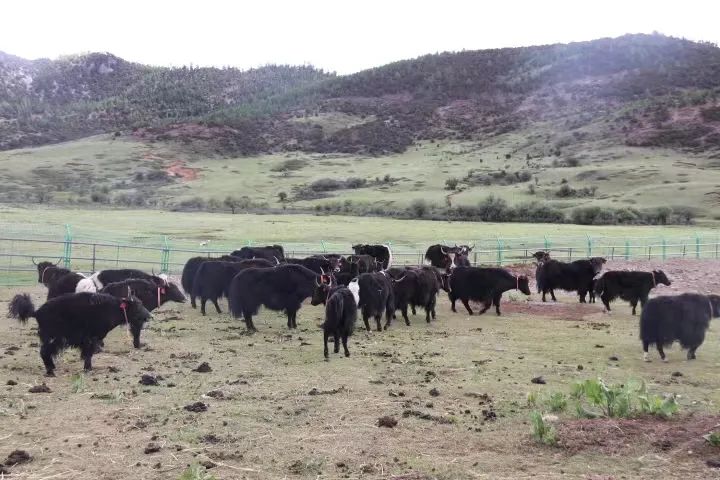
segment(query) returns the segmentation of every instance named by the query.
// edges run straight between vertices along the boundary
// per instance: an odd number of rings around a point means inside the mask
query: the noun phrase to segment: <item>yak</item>
[[[692,360],[696,358],[696,351],[702,344],[711,319],[720,317],[720,296],[686,293],[675,296],[661,296],[648,300],[642,311],[640,319],[640,337],[643,348],[643,359],[649,362],[648,349],[650,345],[655,345],[662,361],[667,361],[663,348],[671,346],[677,340],[683,349],[687,349],[687,359]]]
[[[389,245],[379,245],[358,244],[351,246],[356,255],[369,255],[382,264],[380,269],[385,270],[392,266],[393,257],[391,249]]]
[[[363,320],[367,331],[370,331],[369,318],[374,317],[376,322],[378,331],[382,331],[381,319],[384,311],[386,319],[385,330],[389,327],[395,310],[393,289],[389,277],[383,272],[361,273],[357,280],[357,287],[353,286],[354,280],[349,286],[351,292],[355,287],[358,291],[359,299],[358,306],[362,314]]]
[[[157,276],[153,274],[149,274],[140,270],[134,269],[107,269],[95,273],[90,276],[79,281],[75,290],[76,293],[85,292],[95,292],[101,290],[104,286],[109,284],[123,281],[131,278],[138,279],[143,279],[152,281],[159,285],[167,285],[167,276],[163,274]]]
[[[290,258],[286,258],[286,263],[291,264],[302,265],[309,269],[314,271],[319,274],[325,274],[332,271],[336,271],[337,266],[337,262],[321,256],[310,256],[302,259]]]
[[[596,280],[594,288],[596,294],[599,295],[605,307],[607,312],[611,311],[610,306],[610,302],[618,298],[629,301],[632,308],[632,315],[636,315],[636,307],[639,301],[642,308],[648,302],[649,292],[659,284],[670,286],[671,282],[662,270],[654,270],[650,272],[634,271],[609,271],[604,273]]]
[[[183,268],[181,279],[181,285],[186,294],[191,294],[193,290],[193,282],[198,269],[203,262],[210,261],[225,261],[230,262],[243,260],[239,258],[229,255],[224,255],[220,257],[207,257],[199,256],[188,259]],[[191,304],[192,308],[196,308],[195,298],[191,298]]]
[[[92,357],[101,342],[110,331],[121,324],[126,324],[134,336],[139,334],[143,324],[152,316],[139,299],[131,295],[121,298],[106,294],[85,292],[67,294],[51,299],[36,310],[28,293],[14,296],[9,305],[9,316],[23,323],[33,316],[38,322],[38,334],[41,343],[40,354],[45,367],[47,376],[54,376],[55,365],[53,360],[65,347],[76,347],[80,349],[80,355],[84,362],[84,370],[92,370]]]
[[[241,259],[251,259],[260,258],[272,261],[274,261],[277,265],[285,260],[284,250],[282,246],[278,245],[270,245],[272,246],[255,247],[246,246],[232,252],[231,255],[235,257],[239,257]]]
[[[166,302],[171,301],[181,303],[185,302],[185,297],[176,284],[168,282],[166,286],[159,286],[154,282],[142,279],[130,279],[120,282],[112,283],[104,287],[99,293],[108,294],[120,298],[126,298],[128,295],[128,291],[136,298],[140,300],[145,308],[151,312]],[[140,348],[140,330],[132,331],[134,348]]]
[[[566,263],[555,260],[549,260],[539,263],[536,275],[539,290],[542,291],[542,301],[546,302],[546,294],[549,292],[553,301],[557,301],[553,291],[557,288],[568,291],[577,291],[580,303],[586,303],[586,295],[593,292],[593,280],[596,275],[600,273],[606,260],[601,257],[594,257],[587,259],[574,261],[570,263]]]
[[[228,301],[231,313],[236,318],[244,317],[248,332],[257,332],[251,317],[259,312],[260,305],[272,310],[286,312],[288,328],[297,328],[296,315],[304,300],[312,296],[316,285],[324,281],[321,276],[301,265],[283,264],[272,268],[248,268],[240,272],[232,279],[229,289]]]
[[[42,261],[36,264],[33,257],[32,262],[37,267],[38,275],[38,282],[48,287],[59,278],[66,274],[70,273],[70,270],[58,266],[58,265],[62,259],[58,260],[58,262],[53,264],[52,262]]]
[[[235,261],[231,262],[219,261],[207,261],[202,263],[196,273],[195,279],[193,281],[193,289],[191,295],[191,302],[194,303],[197,297],[200,297],[200,310],[202,315],[206,315],[206,304],[209,299],[215,307],[218,314],[222,313],[217,300],[222,297],[228,297],[228,289],[233,277],[243,270],[249,268],[272,268],[275,264],[271,261],[265,259],[255,258],[257,259]]]
[[[311,301],[311,305],[325,304],[325,321],[322,325],[324,336],[324,358],[329,359],[328,346],[328,339],[331,334],[334,340],[334,353],[339,353],[339,344],[342,339],[345,357],[349,357],[350,353],[347,346],[347,339],[353,333],[357,317],[357,301],[353,292],[344,285],[333,285],[332,281],[328,283],[322,283],[317,285]]]
[[[455,303],[459,298],[470,315],[474,313],[469,304],[470,300],[484,303],[483,309],[478,314],[482,314],[494,304],[497,315],[501,315],[500,304],[502,294],[509,290],[518,290],[526,295],[530,295],[529,280],[525,275],[516,276],[505,270],[500,268],[458,267],[449,274],[443,274],[443,287],[448,293],[451,304],[451,311],[456,312]]]

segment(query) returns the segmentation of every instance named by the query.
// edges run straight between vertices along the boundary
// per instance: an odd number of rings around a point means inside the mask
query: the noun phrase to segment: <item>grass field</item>
[[[700,217],[713,218],[720,190],[720,164],[706,154],[684,153],[668,149],[625,147],[600,141],[588,140],[564,151],[560,157],[550,153],[551,128],[536,124],[532,134],[523,132],[501,135],[486,142],[463,142],[419,143],[402,154],[375,157],[337,154],[308,154],[296,152],[233,158],[221,157],[207,147],[158,142],[148,143],[129,137],[98,136],[67,143],[28,149],[0,152],[0,185],[9,199],[32,198],[38,187],[51,190],[54,202],[79,201],[89,202],[93,193],[103,192],[112,200],[122,194],[141,194],[145,200],[170,205],[197,198],[222,200],[227,196],[246,196],[254,202],[277,208],[281,206],[277,193],[287,192],[290,207],[307,207],[337,200],[403,209],[418,198],[443,207],[449,201],[454,205],[474,205],[489,195],[505,198],[511,204],[542,201],[564,208],[593,205],[646,208],[663,206],[692,207]],[[327,192],[328,198],[305,200],[295,198],[296,190],[323,178],[342,180],[355,176],[370,182],[367,187]],[[192,167],[197,178],[176,178],[170,181],[138,179],[139,174],[168,171],[174,166]],[[471,170],[476,175],[488,176],[504,171],[509,178],[524,172],[531,180],[503,186],[501,181],[474,183],[465,178]],[[597,187],[594,197],[558,197],[556,193],[564,183],[574,189]],[[459,189],[454,192],[445,189],[445,181],[453,177],[460,179]],[[273,170],[289,160],[296,161],[297,169],[282,171]],[[393,179],[388,183],[381,180],[387,175]]]
[[[2,455],[19,448],[33,455],[32,462],[11,468],[17,478],[38,479],[152,478],[177,480],[189,465],[204,463],[216,478],[398,479],[413,480],[482,478],[507,479],[711,478],[715,473],[704,464],[720,452],[706,444],[694,426],[711,430],[718,422],[716,405],[720,402],[719,343],[716,323],[694,362],[688,363],[676,347],[669,352],[670,363],[642,363],[636,318],[630,317],[628,305],[618,303],[612,316],[604,315],[596,305],[581,306],[568,296],[561,305],[526,303],[523,296],[513,292],[503,300],[504,316],[452,314],[442,293],[436,321],[427,325],[419,314],[408,328],[400,319],[384,333],[357,331],[350,341],[351,358],[333,355],[328,363],[322,358],[321,308],[305,305],[299,313],[300,330],[289,332],[280,313],[262,312],[256,322],[260,333],[248,337],[242,323],[224,314],[201,317],[187,305],[168,304],[159,310],[142,335],[147,347],[134,351],[121,328],[107,338],[105,351],[94,357],[94,372],[82,375],[77,351],[66,351],[58,365],[57,378],[44,378],[32,320],[26,327],[9,320],[0,321],[0,379],[2,383]],[[541,400],[552,392],[568,392],[574,382],[599,376],[612,383],[644,378],[654,394],[677,393],[682,414],[673,421],[647,420],[639,431],[632,422],[598,420],[580,425],[572,411],[558,414],[559,447],[540,446],[530,436],[528,392],[536,392]],[[381,416],[391,416],[399,422],[394,429],[376,426]],[[138,385],[142,374],[162,377],[157,386]],[[17,288],[0,291],[0,311],[4,309]],[[207,412],[191,413],[183,408],[198,401],[208,405]],[[31,387],[45,382],[51,393],[28,393]],[[202,361],[210,363],[211,373],[193,372]],[[40,304],[45,289],[32,287],[33,299]],[[548,384],[535,386],[529,380],[541,375]],[[590,425],[606,426],[603,434],[594,431]]]

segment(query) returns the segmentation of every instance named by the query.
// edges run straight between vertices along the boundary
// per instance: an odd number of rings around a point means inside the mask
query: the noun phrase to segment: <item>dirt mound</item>
[[[720,415],[707,416],[703,415],[686,415],[667,420],[663,420],[656,417],[647,417],[635,419],[585,419],[563,422],[557,426],[559,446],[574,454],[587,450],[597,451],[610,455],[620,454],[631,448],[644,448],[649,452],[653,451],[673,455],[686,455],[689,450],[704,459],[717,457],[718,450],[707,443],[703,436],[715,430],[720,424]]]
[[[166,172],[171,176],[178,177],[186,181],[190,181],[198,179],[198,173],[200,169],[196,168],[187,167],[183,161],[178,160],[173,162],[170,166],[166,168]]]

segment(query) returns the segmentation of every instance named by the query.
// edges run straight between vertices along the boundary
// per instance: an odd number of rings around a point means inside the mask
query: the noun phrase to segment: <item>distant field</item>
[[[222,201],[226,196],[247,197],[254,202],[277,208],[281,206],[277,193],[285,192],[288,196],[287,206],[304,208],[339,200],[402,209],[418,198],[437,205],[473,205],[489,195],[499,196],[512,204],[523,202],[548,202],[560,208],[595,205],[643,208],[665,206],[694,208],[699,216],[713,218],[720,194],[720,162],[707,156],[656,148],[623,147],[589,140],[556,156],[547,142],[542,125],[537,124],[533,134],[515,133],[501,135],[483,143],[451,141],[417,144],[402,154],[374,157],[337,154],[308,154],[296,152],[235,158],[220,157],[205,145],[154,142],[145,144],[130,137],[113,138],[106,135],[45,147],[0,152],[0,186],[6,195],[16,200],[31,198],[38,188],[52,190],[55,203],[69,200],[89,202],[99,192],[111,200],[122,194],[133,195],[141,193],[144,200],[170,205],[196,198]],[[297,198],[298,191],[323,178],[344,180],[352,177],[368,181],[366,187],[325,192],[326,198],[306,200]],[[557,192],[565,183],[572,189],[597,188],[593,197],[558,197]],[[193,169],[191,176],[160,181],[151,175],[170,171],[179,166]],[[458,191],[445,190],[445,181],[454,177],[460,180]],[[294,161],[294,168],[283,171],[279,170],[286,161]],[[514,183],[503,178],[513,179],[522,174],[527,180]],[[344,124],[353,124],[353,117],[341,119]],[[496,175],[489,185],[482,179]],[[382,181],[388,175],[390,182]]]

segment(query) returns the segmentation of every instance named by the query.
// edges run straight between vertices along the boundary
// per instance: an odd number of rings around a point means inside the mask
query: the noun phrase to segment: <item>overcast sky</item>
[[[720,43],[720,0],[651,1],[641,0],[464,0],[354,0],[226,0],[125,0],[117,2],[97,0],[1,0],[0,50],[27,58],[56,57],[60,55],[93,51],[108,51],[128,60],[155,65],[227,65],[248,68],[269,63],[310,64],[340,73],[349,73],[397,60],[438,52],[576,41],[624,34],[656,31],[675,36]]]

